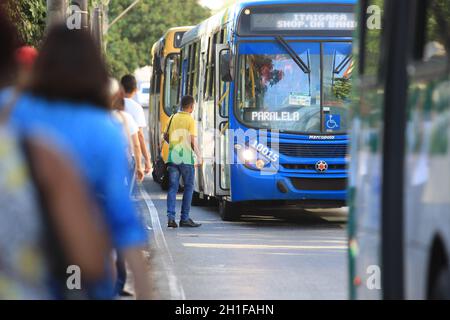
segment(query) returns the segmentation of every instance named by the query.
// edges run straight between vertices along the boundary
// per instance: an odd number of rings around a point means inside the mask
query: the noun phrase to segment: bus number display
[[[255,149],[260,153],[266,157],[271,161],[273,162],[277,162],[279,159],[279,155],[273,151],[268,148],[268,147],[261,143],[259,143],[255,140],[253,141],[252,142],[252,147]]]

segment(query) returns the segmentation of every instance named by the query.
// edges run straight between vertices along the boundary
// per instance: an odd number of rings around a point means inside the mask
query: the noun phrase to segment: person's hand
[[[145,174],[149,174],[151,170],[151,166],[149,158],[148,160],[145,160],[145,168],[144,170]]]
[[[196,168],[201,168],[203,165],[203,158],[201,157],[197,159],[197,163],[195,165]]]
[[[135,172],[136,178],[136,182],[137,180],[140,184],[144,179],[145,175],[143,170],[141,168],[137,168]]]

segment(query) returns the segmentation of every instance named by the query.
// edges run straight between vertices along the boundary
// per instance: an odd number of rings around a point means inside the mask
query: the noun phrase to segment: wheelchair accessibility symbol
[[[331,115],[326,115],[325,122],[325,129],[328,130],[339,130],[340,128],[340,115],[333,115],[329,114]]]

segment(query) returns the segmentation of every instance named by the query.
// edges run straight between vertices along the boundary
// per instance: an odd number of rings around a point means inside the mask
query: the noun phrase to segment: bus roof
[[[252,6],[284,5],[291,5],[295,4],[299,5],[304,4],[326,4],[324,5],[335,4],[352,5],[356,4],[356,0],[305,0],[301,1],[297,0],[251,0],[249,1],[241,1],[225,9],[205,20],[191,29],[190,31],[186,32],[182,39],[181,46],[191,42],[206,33],[213,33],[220,28],[220,27],[233,19],[237,19],[241,11],[245,8]]]
[[[161,38],[153,44],[151,52],[152,56],[154,56],[157,52],[161,53],[161,49],[165,50],[162,53],[165,56],[173,52],[179,52],[179,48],[175,48],[173,44],[173,38],[175,34],[175,33],[180,32],[188,31],[194,27],[191,26],[178,26],[180,27],[175,27],[169,28]],[[168,41],[165,40],[170,40]]]

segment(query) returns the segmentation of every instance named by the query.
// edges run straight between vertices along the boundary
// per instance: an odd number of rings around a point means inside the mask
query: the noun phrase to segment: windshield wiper
[[[354,55],[350,54],[346,55],[344,59],[336,66],[336,62],[337,52],[335,49],[333,56],[333,65],[332,86],[334,86],[335,79],[335,75],[340,74],[342,71],[349,63],[352,60],[353,56]]]
[[[336,74],[342,73],[341,72],[344,68],[352,59],[352,54],[350,54],[346,56],[334,70],[333,72]],[[335,54],[336,56],[336,53]]]
[[[282,36],[276,36],[275,38],[283,47],[286,50],[293,60],[305,74],[310,73],[311,71],[309,67],[298,55],[286,41]]]

